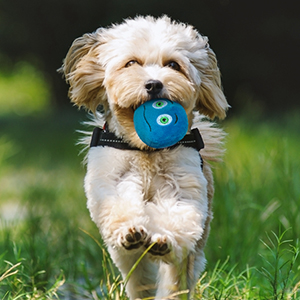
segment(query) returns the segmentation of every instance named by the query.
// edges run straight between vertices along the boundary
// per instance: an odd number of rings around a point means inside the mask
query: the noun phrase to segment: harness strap
[[[130,143],[125,142],[123,139],[119,138],[112,132],[107,131],[102,129],[98,127],[95,127],[93,131],[90,147],[105,146],[113,147],[114,148],[125,150],[140,150],[139,148],[133,147],[128,144]]]
[[[128,143],[121,138],[119,138],[113,133],[98,127],[95,127],[93,131],[90,147],[105,146],[112,147],[117,149],[126,150],[137,150],[141,151],[138,147],[133,147]],[[191,130],[191,133],[185,135],[183,139],[178,142],[174,145],[163,149],[173,149],[181,145],[185,147],[195,148],[198,152],[204,148],[204,143],[201,135],[198,129],[196,128]],[[201,156],[199,153],[201,161],[201,166],[203,169],[203,161]],[[153,151],[158,151],[162,149],[157,149]]]

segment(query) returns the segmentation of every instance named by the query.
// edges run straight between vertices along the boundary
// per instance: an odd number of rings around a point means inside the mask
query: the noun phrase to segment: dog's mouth
[[[140,107],[143,103],[139,104],[136,104],[132,106],[131,107],[131,108],[133,112],[134,113],[138,107]]]

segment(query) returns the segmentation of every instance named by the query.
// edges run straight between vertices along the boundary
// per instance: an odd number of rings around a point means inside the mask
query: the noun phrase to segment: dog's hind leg
[[[178,292],[178,291],[182,289],[178,286],[180,285],[179,279],[180,281],[180,276],[182,264],[179,261],[177,264],[173,264],[161,262],[159,270],[158,279],[158,284],[157,291],[155,299],[157,300],[164,299],[168,299],[168,297],[174,299],[174,296],[174,294]],[[175,298],[176,299],[180,299],[179,298]]]
[[[156,292],[156,281],[157,277],[158,265],[154,262],[150,260],[147,253],[138,264],[130,276],[126,284],[126,292],[131,300],[140,299],[150,297],[154,297]],[[121,272],[124,280],[142,254],[142,250],[131,250],[117,249],[109,247],[109,251],[112,259]]]
[[[206,261],[204,255],[203,250],[198,249],[197,253],[191,253],[187,256],[180,262],[175,260],[173,263],[167,263],[161,262],[159,270],[158,279],[158,286],[155,300],[164,299],[179,299],[192,299],[194,288],[198,279],[200,274],[204,269]]]

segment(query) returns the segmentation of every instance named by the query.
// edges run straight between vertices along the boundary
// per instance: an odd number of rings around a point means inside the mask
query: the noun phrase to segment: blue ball
[[[133,118],[135,129],[140,139],[148,146],[159,149],[172,146],[182,139],[186,135],[188,128],[188,119],[185,110],[179,103],[166,99],[155,99],[146,102],[137,108],[134,113],[134,118]]]

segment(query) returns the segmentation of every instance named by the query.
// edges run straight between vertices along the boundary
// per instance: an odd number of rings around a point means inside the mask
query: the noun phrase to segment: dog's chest
[[[157,191],[163,189],[164,186],[174,184],[175,179],[173,177],[172,170],[170,170],[170,164],[164,161],[163,156],[159,155],[139,155],[132,158],[130,168],[127,173],[133,177],[136,184],[140,184],[141,190],[145,201],[154,201],[154,197],[157,193]]]
[[[199,154],[191,149],[184,148],[173,151],[163,151],[150,153],[137,152],[126,159],[128,163],[127,168],[120,179],[119,185],[126,188],[130,186],[134,191],[138,190],[142,195],[144,201],[156,202],[160,198],[170,198],[177,200],[182,197],[186,187],[194,188],[199,190],[200,188],[203,175],[200,164]]]
[[[98,191],[101,198],[108,194],[116,194],[121,198],[141,198],[145,201],[155,202],[162,198],[171,198],[175,201],[181,198],[199,198],[198,193],[203,187],[205,181],[200,164],[201,164],[198,152],[190,148],[179,147],[178,149],[167,151],[158,151],[150,153],[139,151],[121,150],[105,147],[97,147],[90,150],[88,161],[88,170],[86,178],[86,188]]]

